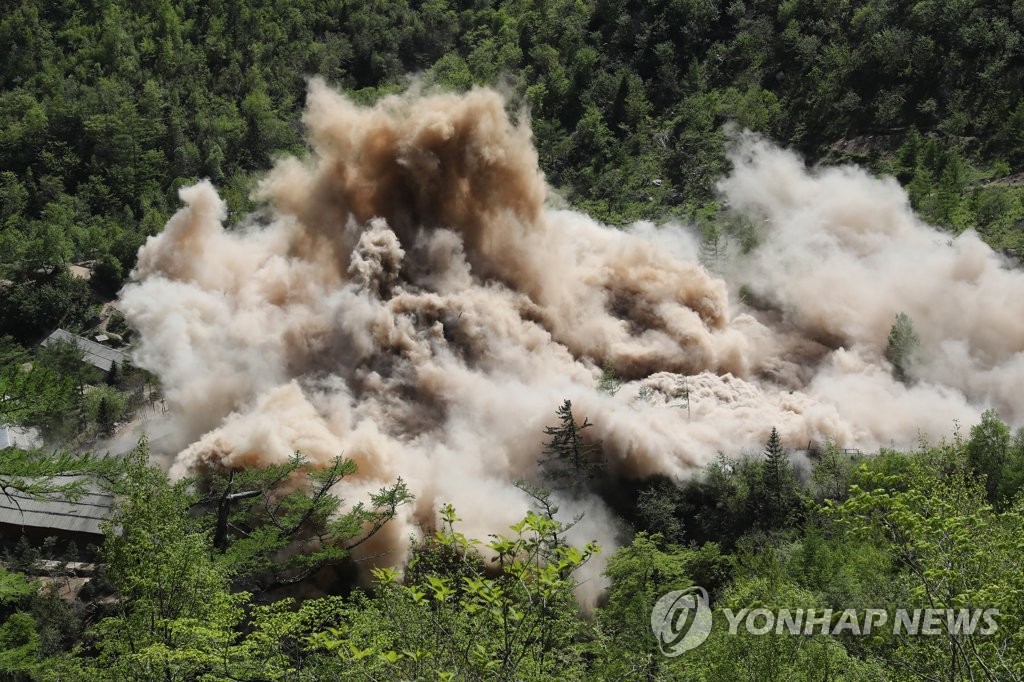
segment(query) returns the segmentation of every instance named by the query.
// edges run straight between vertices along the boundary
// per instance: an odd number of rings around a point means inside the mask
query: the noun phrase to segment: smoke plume
[[[948,433],[955,419],[969,425],[989,405],[1017,424],[1024,416],[1013,392],[1024,380],[1024,279],[969,231],[953,239],[916,219],[899,184],[850,167],[808,170],[800,159],[749,135],[736,140],[732,173],[719,184],[726,203],[762,231],[761,245],[722,264],[723,278],[699,265],[694,236],[683,227],[641,224],[624,231],[607,227],[577,212],[551,209],[527,120],[510,121],[500,95],[480,88],[465,94],[397,95],[363,108],[314,80],[305,117],[311,154],[279,161],[256,190],[273,217],[226,227],[226,206],[208,180],[180,191],[184,207],[142,247],[132,281],[122,292],[122,307],[141,337],[134,360],[161,378],[175,428],[157,445],[171,455],[177,476],[202,467],[248,467],[283,461],[297,450],[318,464],[342,454],[358,462],[358,475],[337,492],[352,501],[402,476],[416,495],[416,503],[390,530],[391,562],[400,562],[408,533],[432,526],[441,503],[453,502],[472,536],[502,531],[530,506],[512,480],[536,478],[544,431],[562,400],[571,399],[576,418],[594,423],[587,433],[602,441],[607,477],[621,479],[660,474],[685,478],[721,451],[759,448],[774,425],[790,447],[828,440],[864,450]],[[895,380],[883,351],[897,311],[909,314],[923,346],[908,385]],[[587,508],[578,535],[613,545],[611,517],[598,502],[564,500],[565,512]],[[617,393],[597,390],[606,364],[625,382]],[[750,308],[738,295],[740,284],[758,303]]]

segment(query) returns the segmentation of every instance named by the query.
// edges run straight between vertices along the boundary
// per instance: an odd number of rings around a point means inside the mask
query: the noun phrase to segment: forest
[[[8,0],[0,14],[0,424],[30,431],[46,446],[0,449],[0,492],[7,499],[76,500],[102,489],[115,503],[95,544],[0,533],[0,678],[15,680],[1024,680],[1024,427],[981,399],[973,422],[909,445],[878,436],[878,445],[787,439],[767,421],[755,446],[741,436],[682,477],[666,468],[631,469],[612,457],[609,420],[586,406],[619,399],[642,411],[655,404],[688,425],[708,401],[696,374],[724,368],[677,366],[669,389],[649,383],[656,370],[558,340],[599,377],[583,403],[562,393],[514,437],[508,425],[484,435],[537,444],[523,476],[506,481],[528,510],[511,524],[481,532],[478,507],[425,497],[406,472],[379,476],[379,460],[341,451],[324,460],[301,450],[257,466],[227,464],[200,450],[187,472],[160,455],[158,437],[127,438],[183,393],[149,351],[104,371],[88,364],[74,344],[39,344],[56,329],[109,338],[126,353],[153,339],[154,313],[120,294],[162,265],[158,239],[198,181],[210,179],[223,202],[223,223],[275,220],[258,188],[268,172],[292,157],[313,165],[308,142],[315,77],[363,108],[405,92],[467,92],[479,85],[500,91],[506,116],[528,127],[550,203],[626,232],[639,221],[687,225],[705,269],[722,271],[771,239],[731,206],[721,183],[736,169],[736,131],[748,130],[800,155],[810,167],[856,163],[874,178],[896,178],[914,212],[946,242],[975,234],[1007,272],[1016,273],[1024,247],[1024,3],[656,0],[454,1],[280,0]],[[896,608],[997,609],[995,634],[944,630],[931,636],[730,632],[726,609],[829,609],[834,623],[845,610]],[[665,656],[652,629],[651,609],[661,595],[699,585],[708,592],[714,625],[705,643],[677,657]],[[910,401],[926,380],[918,366],[930,342],[926,315],[888,314],[878,360]],[[467,340],[474,309],[413,313],[411,325],[431,324],[467,366],[487,356]],[[742,305],[769,321],[788,313],[763,287],[741,286]],[[365,231],[351,259],[371,259],[397,233],[409,260],[421,253],[396,232]],[[397,296],[386,272],[358,273],[374,300]],[[542,307],[516,303],[524,320],[557,330]],[[398,383],[393,394],[421,408],[422,390]],[[422,516],[427,506],[434,519],[410,536],[405,519]],[[832,328],[806,337],[835,351]],[[391,551],[406,557],[400,567],[372,561]],[[1008,274],[1005,305],[1024,299]],[[467,273],[485,263],[469,243]],[[389,381],[390,362],[364,362]],[[252,399],[260,409],[285,393]],[[291,363],[319,364],[313,351]],[[779,401],[794,390],[780,378]],[[596,541],[588,522],[606,526]],[[386,352],[413,353],[397,341]],[[209,287],[229,299],[228,284]]]

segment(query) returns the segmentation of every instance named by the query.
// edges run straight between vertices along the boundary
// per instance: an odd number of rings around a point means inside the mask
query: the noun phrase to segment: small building
[[[47,537],[55,537],[60,541],[72,541],[83,547],[89,544],[98,544],[104,539],[100,524],[110,517],[113,504],[113,496],[93,486],[87,486],[86,493],[74,500],[55,496],[41,498],[22,494],[16,491],[8,491],[0,496],[0,539],[11,541],[23,536],[34,542],[40,542]],[[54,478],[56,484],[73,482],[76,478],[67,476]]]
[[[108,347],[89,339],[75,335],[63,329],[57,329],[44,340],[41,345],[45,346],[57,342],[65,342],[73,344],[82,351],[84,361],[105,372],[109,371],[114,363],[123,366],[129,359],[128,353]]]

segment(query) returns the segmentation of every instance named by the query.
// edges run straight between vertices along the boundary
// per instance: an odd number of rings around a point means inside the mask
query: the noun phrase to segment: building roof
[[[53,498],[41,499],[28,496],[13,491],[6,494],[0,493],[0,525],[5,525],[58,530],[77,533],[103,534],[99,524],[109,517],[113,502],[113,496],[89,486],[86,493],[75,501]],[[72,482],[76,477],[56,477],[57,484]]]
[[[71,275],[77,278],[88,281],[91,279],[93,273],[91,268],[80,264],[76,264],[68,267],[68,269]]]
[[[83,360],[104,371],[109,371],[114,362],[122,366],[130,357],[125,353],[73,334],[63,329],[53,331],[40,345],[46,346],[54,342],[67,342],[75,344],[83,353]]]
[[[42,442],[36,429],[13,426],[4,424],[0,424],[0,450],[11,447],[14,447],[27,450],[40,447]]]

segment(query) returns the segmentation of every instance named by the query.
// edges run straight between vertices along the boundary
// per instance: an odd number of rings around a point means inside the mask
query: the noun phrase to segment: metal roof
[[[0,450],[11,447],[23,449],[32,449],[41,446],[42,442],[36,429],[30,428],[18,427],[4,424],[0,424]]]
[[[99,524],[109,517],[114,497],[91,486],[87,486],[87,492],[75,501],[50,497],[43,499],[27,496],[17,492],[11,492],[7,495],[0,493],[0,525],[20,526],[101,535],[102,531]],[[53,479],[58,484],[72,482],[77,478],[68,476]]]
[[[76,345],[83,353],[83,360],[104,371],[109,371],[113,363],[122,365],[130,358],[126,353],[103,345],[82,337],[72,334],[64,329],[57,329],[44,340],[41,345],[46,346],[53,342],[59,341],[68,342]]]

